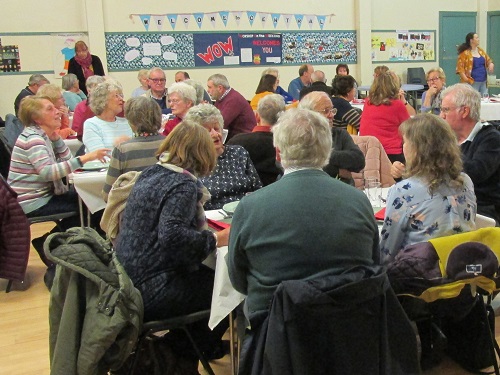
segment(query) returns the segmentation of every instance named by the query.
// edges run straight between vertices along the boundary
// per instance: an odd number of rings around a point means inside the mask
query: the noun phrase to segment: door
[[[465,36],[470,32],[476,32],[476,12],[439,12],[439,66],[445,71],[446,77],[446,81],[447,87],[459,82],[459,78],[456,73],[457,51],[457,46],[465,41]]]
[[[487,16],[488,22],[487,28],[488,36],[487,50],[486,51],[493,60],[495,64],[495,70],[494,74],[496,75],[497,79],[500,79],[500,11],[496,11],[492,12],[488,12]],[[490,94],[500,94],[500,85],[494,85],[497,87],[489,87]]]

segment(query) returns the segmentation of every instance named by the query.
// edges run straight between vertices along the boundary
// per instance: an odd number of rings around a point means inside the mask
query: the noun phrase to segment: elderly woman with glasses
[[[429,87],[428,90],[423,93],[421,98],[422,104],[420,110],[423,113],[431,113],[436,115],[440,115],[440,108],[442,100],[442,94],[445,88],[446,81],[446,77],[444,72],[442,68],[438,67],[429,70],[426,74],[426,80]]]
[[[216,167],[212,174],[201,179],[202,183],[206,186],[211,195],[211,199],[205,204],[205,208],[209,210],[222,208],[224,204],[239,200],[244,196],[262,187],[262,183],[248,153],[243,147],[236,145],[224,145],[222,132],[223,126],[223,119],[219,110],[214,106],[210,104],[201,104],[191,108],[186,115],[185,120],[197,123],[205,128],[209,133],[214,144],[218,158]]]
[[[183,119],[190,108],[194,106],[197,101],[197,96],[196,89],[187,83],[179,82],[171,85],[169,89],[168,102],[173,114],[175,117],[168,120],[162,135],[168,135]]]
[[[328,164],[324,167],[324,171],[328,173],[331,177],[337,178],[350,185],[354,185],[354,181],[351,172],[360,172],[365,166],[365,159],[363,154],[359,148],[354,142],[351,136],[344,129],[333,127],[334,119],[337,109],[333,107],[332,101],[329,95],[322,91],[314,91],[303,97],[299,103],[298,108],[308,109],[319,113],[328,120],[330,127],[332,127],[332,150]]]
[[[83,135],[83,143],[85,144],[87,151],[92,151],[101,148],[111,148],[132,137],[133,133],[127,120],[116,116],[122,112],[124,103],[122,87],[117,82],[105,81],[97,86],[92,92],[90,99],[90,108],[97,115],[85,121]]]

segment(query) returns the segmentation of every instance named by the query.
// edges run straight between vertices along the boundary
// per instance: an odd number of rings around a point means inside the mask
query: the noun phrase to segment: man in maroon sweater
[[[223,74],[214,74],[208,78],[207,84],[208,92],[213,100],[215,100],[215,105],[220,111],[224,120],[224,128],[228,130],[228,135],[227,140],[240,133],[250,133],[256,124],[255,115],[247,100],[238,92],[230,87],[228,80]]]

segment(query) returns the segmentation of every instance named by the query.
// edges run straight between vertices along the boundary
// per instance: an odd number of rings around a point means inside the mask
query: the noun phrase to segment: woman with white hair
[[[129,139],[134,135],[127,120],[121,117],[117,117],[123,110],[124,101],[122,87],[118,83],[110,81],[105,81],[97,86],[92,92],[90,99],[90,107],[96,115],[84,122],[83,142],[88,152],[101,148],[112,148],[125,140]]]
[[[70,111],[74,111],[77,104],[88,98],[79,87],[79,82],[75,74],[69,73],[62,77],[62,87],[65,91],[63,92],[63,96],[67,106],[69,107]]]
[[[223,140],[222,131],[224,122],[220,111],[214,106],[210,104],[200,104],[190,109],[186,115],[185,120],[194,122],[203,126],[209,132],[217,153],[217,165],[213,173],[206,177],[201,178],[203,185],[206,186],[211,195],[211,199],[205,203],[205,208],[209,210],[222,208],[224,204],[241,199],[245,195],[262,187],[262,183],[250,157],[249,153],[242,147],[237,145],[224,145]]]
[[[183,82],[179,82],[171,85],[168,91],[168,103],[172,113],[175,117],[167,121],[163,134],[166,136],[182,121],[189,109],[194,106],[197,101],[197,94],[195,88],[188,84]]]

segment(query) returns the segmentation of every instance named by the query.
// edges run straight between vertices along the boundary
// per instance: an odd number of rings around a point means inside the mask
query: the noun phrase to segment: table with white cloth
[[[83,144],[81,141],[79,141],[76,137],[74,138],[68,138],[64,140],[64,143],[67,145],[71,152],[73,156],[76,156],[76,152],[80,149]]]
[[[80,171],[82,172],[75,171],[70,176],[69,181],[74,184],[75,189],[78,194],[79,198],[80,218],[82,226],[84,226],[82,201],[86,206],[89,212],[90,213],[94,213],[103,209],[106,207],[106,203],[102,197],[102,190],[104,186],[107,173],[107,169],[103,168],[102,170],[96,171]]]
[[[418,84],[402,84],[401,87],[407,94],[408,92],[408,98],[409,102],[411,100],[415,109],[417,108],[417,97],[418,91],[423,90],[425,86]],[[367,85],[361,85],[363,86],[358,86],[358,91],[363,92],[365,92],[366,97],[367,96],[371,86]]]
[[[499,101],[494,101],[486,102],[482,101],[481,103],[480,120],[485,121],[500,120],[500,99],[497,100]]]

